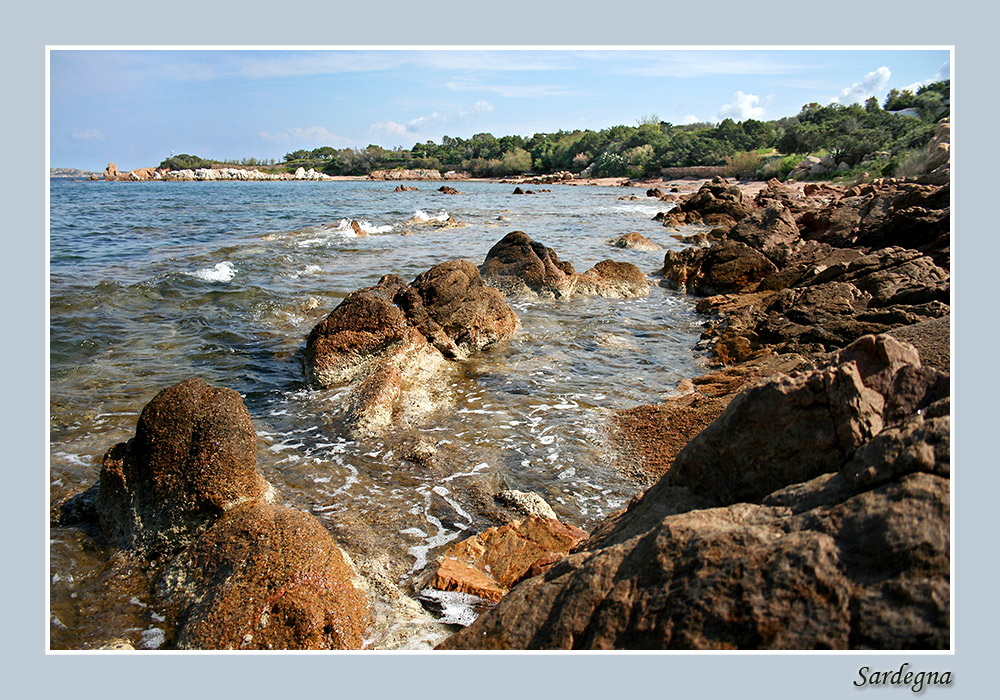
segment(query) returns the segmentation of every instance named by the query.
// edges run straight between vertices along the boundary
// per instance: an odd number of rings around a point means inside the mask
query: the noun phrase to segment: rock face
[[[139,417],[135,437],[110,449],[103,458],[97,505],[101,526],[107,535],[124,547],[152,550],[176,547],[189,541],[223,513],[244,502],[261,499],[269,492],[269,486],[256,470],[256,434],[249,415],[239,394],[233,390],[213,387],[198,379],[190,379],[162,391],[147,404]]]
[[[579,649],[755,648],[768,649],[940,649],[949,647],[949,520],[950,402],[939,376],[917,380],[924,390],[919,400],[908,402],[904,417],[881,428],[886,408],[920,392],[899,389],[922,369],[913,363],[913,350],[887,337],[865,338],[831,359],[831,365],[790,377],[774,377],[749,390],[771,407],[773,422],[757,423],[755,436],[737,424],[760,421],[750,401],[738,396],[711,426],[683,450],[670,471],[624,511],[608,519],[568,555],[543,574],[521,581],[495,608],[438,647],[446,649],[574,648]],[[846,406],[827,413],[814,434],[788,423],[799,410],[819,405],[840,390],[852,395]],[[776,448],[761,445],[759,433],[771,433]]]
[[[588,536],[584,531],[556,520],[533,515],[524,520],[489,529],[450,547],[419,579],[417,587],[468,593],[486,600],[500,600],[512,586],[527,576],[535,575],[545,570]]]
[[[630,232],[609,241],[609,244],[615,247],[620,248],[648,251],[662,250],[662,246],[653,242],[638,232]]]
[[[696,212],[703,218],[711,214],[718,214],[725,215],[737,222],[750,213],[752,205],[744,201],[742,191],[736,186],[731,184],[724,178],[717,176],[711,181],[703,184],[697,192],[684,198],[677,202],[676,209],[678,213]]]
[[[485,282],[509,295],[530,293],[557,298],[568,298],[575,295],[620,298],[646,296],[650,293],[648,283],[640,270],[634,265],[607,260],[599,263],[585,273],[576,273],[571,263],[560,260],[555,251],[531,239],[525,232],[513,231],[492,247],[479,269]]]
[[[689,248],[678,251],[671,250],[666,253],[662,271],[666,286],[702,296],[739,292],[753,291],[761,281],[779,269],[765,255],[745,244],[737,241],[724,241],[712,244],[709,248]]]
[[[297,511],[257,501],[239,506],[225,514],[190,547],[172,561],[161,576],[158,586],[159,595],[174,612],[176,623],[175,647],[182,649],[360,649],[369,618],[365,603],[352,584],[352,573],[332,537],[312,516]]]
[[[103,176],[105,180],[115,180],[119,178],[120,174],[116,164],[112,162],[109,162],[104,172]]]
[[[443,263],[418,276],[411,285],[397,275],[385,275],[376,286],[352,292],[308,336],[305,357],[307,379],[318,387],[351,386],[347,400],[349,428],[357,434],[374,434],[398,422],[403,424],[435,408],[448,360],[462,360],[511,336],[520,322],[497,290],[485,287],[475,265],[462,260]]]

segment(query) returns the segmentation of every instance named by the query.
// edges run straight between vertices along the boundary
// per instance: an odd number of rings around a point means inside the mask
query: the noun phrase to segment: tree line
[[[726,119],[716,124],[704,123],[677,125],[659,120],[655,115],[644,117],[635,126],[619,125],[597,131],[579,130],[495,137],[485,132],[466,138],[444,136],[439,144],[431,140],[405,148],[386,149],[373,143],[364,148],[336,148],[325,146],[311,150],[301,149],[285,154],[283,166],[292,169],[304,164],[332,175],[365,175],[373,170],[394,168],[456,170],[474,175],[495,177],[551,173],[565,170],[600,177],[642,177],[659,175],[663,168],[707,165],[732,167],[735,174],[763,177],[782,176],[792,169],[797,157],[812,154],[830,154],[851,171],[863,169],[877,175],[889,175],[933,138],[936,123],[950,111],[950,80],[928,84],[915,91],[893,89],[881,105],[874,96],[861,105],[807,103],[796,116],[770,121]],[[161,168],[185,158],[190,162],[203,160],[186,154],[163,162]],[[203,165],[186,165],[182,167],[208,167]]]

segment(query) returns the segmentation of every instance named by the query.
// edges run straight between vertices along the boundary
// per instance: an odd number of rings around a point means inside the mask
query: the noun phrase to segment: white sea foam
[[[229,282],[234,278],[238,271],[230,261],[223,261],[210,268],[204,268],[189,274],[192,276],[205,281],[220,282]]]
[[[450,215],[447,211],[442,210],[437,214],[430,214],[422,210],[416,209],[412,218],[423,222],[434,221],[441,221],[439,222],[447,221]]]
[[[345,218],[340,220],[334,230],[347,237],[358,237],[351,224],[353,220],[357,222],[361,230],[370,235],[392,232],[393,225],[384,225],[380,226],[363,219],[355,220]]]
[[[437,601],[442,606],[442,615],[438,621],[445,624],[451,624],[467,626],[473,623],[478,616],[472,606],[482,604],[483,600],[469,594],[451,591],[441,591],[429,588],[420,591],[420,597]]]
[[[152,627],[141,632],[141,636],[140,647],[144,649],[156,649],[162,646],[165,641],[165,633],[163,629]]]
[[[317,274],[322,272],[323,268],[318,265],[311,264],[300,270],[289,273],[289,278],[295,279],[306,276]]]

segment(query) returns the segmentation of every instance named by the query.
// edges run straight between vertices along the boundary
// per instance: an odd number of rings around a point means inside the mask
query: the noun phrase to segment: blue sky
[[[410,146],[417,142],[487,132],[496,136],[634,124],[651,114],[675,124],[729,118],[766,120],[795,115],[805,103],[855,102],[875,94],[881,102],[891,88],[911,88],[950,76],[950,51],[938,49],[740,50],[627,49],[489,50],[476,47],[458,50],[74,50],[53,48],[50,52],[50,166],[101,170],[112,160],[123,170],[156,165],[173,152],[218,159],[276,158],[296,149],[317,147]]]

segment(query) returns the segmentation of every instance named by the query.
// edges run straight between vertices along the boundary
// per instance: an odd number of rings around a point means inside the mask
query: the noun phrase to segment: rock
[[[664,196],[664,192],[658,188],[654,187],[647,190],[645,196],[650,197],[660,198]]]
[[[609,260],[603,260],[585,272],[575,276],[574,294],[584,296],[598,296],[608,298],[632,298],[649,296],[651,292],[649,284],[644,273],[634,264]]]
[[[934,368],[950,374],[950,335],[951,327],[949,314],[941,317],[919,322],[915,324],[893,328],[889,333],[894,337],[913,346],[917,349],[922,365]]]
[[[180,649],[360,649],[371,616],[365,600],[354,587],[351,571],[333,539],[314,517],[291,509],[256,501],[230,510],[166,567],[158,584],[158,593],[172,611],[176,626],[175,646]]]
[[[351,229],[355,233],[356,237],[361,238],[367,237],[368,234],[361,226],[356,220],[352,220],[350,224]]]
[[[256,470],[257,437],[249,414],[239,394],[233,390],[209,386],[201,379],[189,379],[158,393],[145,407],[139,417],[134,438],[111,448],[103,459],[96,505],[101,527],[108,536],[122,547],[153,551],[167,550],[185,545],[226,512],[244,502],[270,497],[270,487]]]
[[[667,250],[661,272],[666,286],[702,296],[753,290],[767,276],[777,271],[777,267],[766,256],[742,242],[734,241],[714,242],[709,248],[690,248],[679,251]]]
[[[744,201],[742,192],[737,186],[729,184],[724,178],[716,176],[713,180],[702,185],[696,193],[680,200],[677,204],[677,210],[681,213],[696,212],[704,216],[708,214],[724,214],[736,221],[740,220],[751,211],[752,205]]]
[[[443,193],[452,195],[461,193],[458,190],[452,187],[448,186],[442,186],[437,189]]]
[[[531,190],[524,190],[520,187],[516,187],[511,194],[520,195],[531,194],[535,194],[535,192]]]
[[[679,454],[662,483],[671,486],[681,486],[720,505],[755,501],[779,488],[837,470],[859,446],[883,429],[884,397],[864,385],[857,369],[850,364],[789,377],[781,377],[747,389],[733,400],[719,418],[694,438]]]
[[[442,176],[441,171],[434,169],[404,169],[403,168],[388,170],[376,170],[369,173],[369,179],[378,180],[441,180]]]
[[[776,268],[782,268],[789,262],[800,239],[796,223],[790,211],[783,206],[769,205],[765,208],[754,212],[745,217],[728,232],[727,237],[731,240],[741,242],[762,253],[775,264]]]
[[[717,506],[731,457],[752,464],[763,432],[781,434],[787,423],[763,421],[725,434],[715,426],[748,409],[740,399],[758,386],[737,397],[723,415],[701,434],[714,430],[724,437],[711,443],[696,438],[677,460],[701,450],[696,466],[704,475],[695,487],[713,495],[711,501],[676,482],[677,465],[626,509],[605,520],[589,537],[545,573],[522,581],[477,621],[438,646],[443,649],[753,649],[947,649],[950,643],[949,398],[941,398],[867,438],[853,431],[846,444],[823,427],[818,442],[804,430],[794,441],[800,449],[797,459],[764,450],[756,461],[768,485],[746,483],[752,493],[728,494],[721,501],[751,499]],[[853,361],[800,375],[793,390],[787,377],[768,380],[786,404],[770,404],[783,415],[794,415],[846,380],[854,396],[862,398],[866,391],[888,404],[892,398],[863,387]],[[799,460],[822,466],[823,472],[811,477],[795,469],[776,479],[767,467],[776,458],[779,472]],[[849,409],[838,403],[841,418],[815,416],[826,427],[850,413],[864,417],[863,401]],[[867,340],[851,351],[864,354],[887,340]],[[910,371],[915,365],[903,363],[896,373]]]
[[[402,185],[398,185],[394,190],[394,192],[416,191],[420,188],[410,186]]]
[[[556,520],[531,515],[527,519],[499,527],[494,527],[451,546],[418,580],[417,587],[468,593],[487,600],[499,600],[510,588],[527,575],[535,575],[545,570],[557,559],[588,536],[584,531]]]
[[[385,275],[376,286],[351,292],[309,335],[304,358],[307,380],[320,387],[350,386],[344,405],[348,429],[356,435],[370,435],[413,422],[441,405],[447,395],[445,376],[449,360],[462,360],[512,336],[520,321],[496,290],[485,287],[474,264],[467,261],[453,261],[441,264],[418,276],[411,285],[397,275]]]
[[[536,516],[548,519],[558,520],[557,516],[550,506],[542,497],[535,493],[512,490],[500,491],[495,497],[495,500],[502,505],[512,508],[526,516]]]
[[[109,162],[104,172],[103,176],[105,180],[115,180],[120,177],[120,173],[115,163]]]
[[[533,240],[524,232],[512,231],[491,248],[479,270],[485,282],[509,294],[532,292],[557,297],[568,296],[572,288],[572,277],[576,272],[569,262],[560,261],[555,251]]]
[[[608,243],[614,247],[647,251],[661,250],[663,247],[651,241],[641,234],[637,232],[631,232],[618,237]]]

